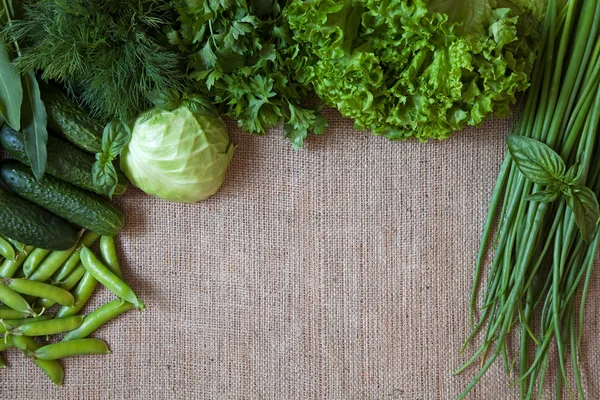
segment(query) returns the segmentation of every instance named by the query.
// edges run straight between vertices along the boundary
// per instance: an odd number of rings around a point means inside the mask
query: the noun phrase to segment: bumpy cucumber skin
[[[42,99],[46,107],[47,115],[47,124],[50,130],[61,135],[76,146],[90,153],[97,153],[101,151],[102,139],[104,126],[90,116],[88,112],[71,100],[63,93],[60,90],[49,85],[42,85]]]
[[[45,210],[0,187],[0,236],[9,237],[31,246],[51,250],[65,250],[70,248],[75,245],[78,239],[78,233],[65,221]]]
[[[101,235],[116,236],[124,225],[124,215],[109,202],[101,197],[45,174],[40,180],[36,180],[30,168],[14,160],[6,160],[0,166],[0,177],[13,192],[76,225]]]
[[[95,157],[81,150],[68,142],[56,137],[49,136],[47,146],[47,164],[45,172],[55,177],[84,189],[103,195],[94,185],[91,171],[95,161]],[[9,125],[5,124],[0,131],[0,145],[14,158],[26,165],[31,165],[26,153],[26,148],[23,134],[14,130]],[[123,195],[127,189],[127,179],[121,170],[117,170],[119,181],[115,189],[114,196]]]

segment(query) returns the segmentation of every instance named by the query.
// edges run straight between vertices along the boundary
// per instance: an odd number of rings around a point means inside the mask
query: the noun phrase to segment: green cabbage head
[[[234,146],[228,136],[226,125],[214,110],[203,102],[183,101],[178,107],[172,109],[157,107],[138,117],[134,124],[130,141],[121,154],[121,168],[133,185],[139,188],[148,194],[174,202],[191,203],[205,199],[217,192],[222,184],[234,151]]]

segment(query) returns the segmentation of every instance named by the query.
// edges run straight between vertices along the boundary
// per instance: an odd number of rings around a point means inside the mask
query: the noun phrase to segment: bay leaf
[[[46,166],[47,154],[46,148],[48,137],[47,126],[47,116],[45,107],[40,95],[40,90],[34,72],[30,70],[22,78],[23,90],[23,102],[21,110],[22,116],[22,131],[25,136],[26,149],[31,165],[32,170],[36,178],[40,179],[43,175]]]
[[[19,131],[21,127],[21,106],[23,98],[23,92],[21,84],[21,80],[19,72],[13,68],[8,52],[4,46],[0,44],[0,113],[8,125],[15,130]]]

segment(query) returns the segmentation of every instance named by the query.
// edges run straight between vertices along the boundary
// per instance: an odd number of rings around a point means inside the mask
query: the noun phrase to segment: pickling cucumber
[[[92,172],[92,167],[95,161],[93,156],[81,150],[70,143],[54,136],[49,136],[47,146],[47,158],[46,173],[79,187],[102,195],[103,193],[96,188],[93,183]],[[31,165],[26,152],[25,139],[23,134],[14,130],[6,124],[0,130],[0,145],[14,158],[26,165]],[[119,168],[117,174],[119,181],[115,189],[114,196],[123,195],[127,188],[127,179]]]
[[[37,181],[29,167],[15,160],[6,160],[0,166],[0,179],[16,194],[36,204],[74,224],[102,235],[116,236],[124,225],[124,216],[116,207],[102,197],[86,191],[49,175],[45,175]]]
[[[96,153],[101,152],[102,138],[104,127],[102,124],[90,116],[88,112],[70,99],[59,88],[46,84],[41,84],[41,97],[46,107],[47,115],[47,124],[50,130],[62,136],[72,143],[76,146],[90,153]]]
[[[65,221],[56,216],[7,190],[0,187],[0,235],[14,239],[31,246],[51,250],[66,250],[75,245],[78,239],[78,233]]]

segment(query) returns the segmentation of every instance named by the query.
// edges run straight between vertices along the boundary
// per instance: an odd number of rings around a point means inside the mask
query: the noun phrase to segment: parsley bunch
[[[191,78],[197,81],[200,88],[226,116],[238,120],[238,125],[244,130],[254,134],[263,135],[267,129],[283,123],[287,137],[295,148],[299,149],[310,131],[320,134],[325,130],[328,121],[319,113],[319,106],[312,101],[312,94],[308,88],[296,81],[293,77],[302,62],[308,58],[295,42],[281,11],[289,1],[258,0],[215,0],[199,1],[189,0],[180,2],[178,9],[181,28],[168,34],[172,44],[178,44],[182,52],[188,56],[188,71]]]

